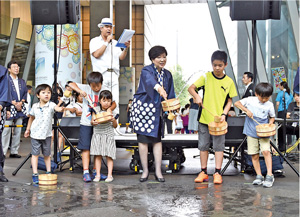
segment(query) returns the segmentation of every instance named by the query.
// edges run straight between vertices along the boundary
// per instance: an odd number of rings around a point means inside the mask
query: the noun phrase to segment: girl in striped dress
[[[106,156],[107,161],[108,173],[107,180],[106,178],[105,182],[112,182],[113,180],[112,172],[113,168],[113,160],[116,159],[116,146],[114,138],[114,130],[117,126],[117,122],[112,113],[111,120],[105,123],[99,123],[96,118],[96,114],[93,113],[92,121],[92,125],[94,126],[93,130],[93,134],[91,142],[90,154],[94,156],[95,165],[96,169],[96,175],[93,181],[98,183],[100,180],[100,174],[102,157]],[[112,96],[111,92],[107,90],[101,91],[99,96],[100,102],[100,106],[97,106],[95,109],[101,112],[110,111],[109,107],[111,106],[112,102]]]

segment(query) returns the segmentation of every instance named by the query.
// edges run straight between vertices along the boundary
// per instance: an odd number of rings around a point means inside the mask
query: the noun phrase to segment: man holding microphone
[[[119,114],[119,80],[118,82],[119,74],[119,65],[120,67],[119,61],[125,59],[130,45],[130,41],[125,43],[126,48],[122,50],[120,47],[116,47],[117,41],[113,39],[113,31],[112,27],[114,26],[110,18],[103,18],[98,25],[99,29],[100,27],[101,34],[90,41],[90,51],[93,71],[98,71],[103,75],[103,79],[102,90],[109,90],[112,92],[113,98],[117,105],[115,112]]]

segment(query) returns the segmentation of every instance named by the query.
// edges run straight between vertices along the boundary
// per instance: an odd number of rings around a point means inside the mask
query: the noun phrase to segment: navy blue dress
[[[154,88],[155,85],[158,84],[157,71],[153,64],[143,67],[140,78],[138,89],[134,96],[130,118],[133,128],[135,133],[149,137],[158,138],[160,142],[161,136],[159,135],[163,135],[161,124],[162,105],[161,104],[162,98],[159,94]],[[168,99],[175,98],[174,86],[173,81],[172,75],[167,69],[163,69],[164,72],[163,77],[163,86],[165,90],[168,95],[167,97]]]

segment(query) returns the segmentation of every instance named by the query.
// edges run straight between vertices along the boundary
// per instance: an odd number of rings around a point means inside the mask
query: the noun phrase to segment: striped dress
[[[111,157],[112,159],[116,159],[116,146],[114,138],[114,129],[111,121],[106,123],[95,125],[93,129],[93,134],[91,142],[90,154],[93,155],[98,155]]]

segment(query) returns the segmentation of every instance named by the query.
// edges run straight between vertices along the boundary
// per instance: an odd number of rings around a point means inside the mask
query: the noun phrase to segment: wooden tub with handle
[[[259,124],[261,125],[257,125],[256,128],[257,136],[262,137],[267,137],[274,136],[276,133],[276,128],[275,124]]]
[[[175,98],[171,99],[168,99],[164,101],[161,102],[163,110],[164,111],[172,111],[176,110],[180,108],[180,103],[179,99]]]
[[[212,122],[208,124],[209,134],[211,135],[218,136],[223,135],[227,133],[228,125],[226,121],[222,121],[224,122],[218,122],[220,123],[214,122]]]
[[[57,185],[57,174],[40,174],[39,177],[39,185],[42,186],[53,186]]]

